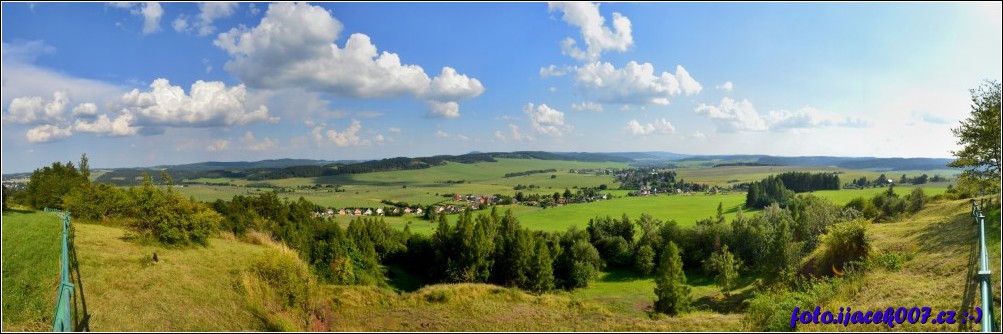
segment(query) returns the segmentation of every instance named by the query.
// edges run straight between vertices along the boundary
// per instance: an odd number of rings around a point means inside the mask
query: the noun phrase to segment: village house
[[[357,216],[362,215],[362,213],[361,209],[355,209],[354,211],[354,215]]]
[[[376,214],[380,216],[383,216],[384,215],[384,211],[383,208],[379,208],[376,210]]]
[[[372,210],[367,208],[367,210],[362,214],[368,216],[369,216],[373,214]]]
[[[415,209],[415,215],[419,216],[423,214],[423,212],[422,207],[421,209],[420,207]]]

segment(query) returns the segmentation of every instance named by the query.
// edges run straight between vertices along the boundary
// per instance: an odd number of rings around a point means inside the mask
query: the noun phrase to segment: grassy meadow
[[[60,277],[61,232],[62,228],[60,219],[53,215],[42,212],[25,212],[14,211],[2,213],[2,251],[3,257],[2,284],[3,298],[1,299],[3,312],[2,331],[51,331]]]
[[[587,288],[541,294],[482,284],[439,284],[420,287],[421,281],[410,282],[412,289],[399,290],[369,286],[319,286],[326,329],[334,331],[454,331],[458,330],[505,331],[734,331],[743,330],[744,300],[752,294],[754,275],[743,274],[731,296],[725,297],[711,279],[697,272],[687,272],[695,311],[678,317],[650,316],[649,310],[655,298],[653,279],[622,271],[605,272]],[[240,277],[268,248],[249,240],[226,237],[213,238],[208,247],[164,247],[134,238],[122,228],[79,223],[75,225],[75,251],[79,265],[73,275],[82,279],[78,289],[76,314],[86,316],[88,328],[101,331],[259,331],[271,328],[251,307],[243,294]],[[967,200],[934,202],[921,212],[891,222],[868,225],[873,254],[897,253],[906,255],[900,269],[873,268],[864,277],[859,290],[848,289],[822,307],[832,309],[850,305],[856,309],[884,308],[890,305],[922,305],[940,309],[968,309],[977,304],[977,289],[969,278],[976,265],[975,229],[970,219]],[[48,330],[51,320],[58,269],[58,218],[42,213],[7,212],[3,215],[4,241],[3,330]],[[889,330],[881,326],[800,326],[801,331]],[[895,330],[974,330],[978,327],[954,325],[898,325]],[[989,236],[990,258],[999,259],[999,235]],[[1000,287],[999,263],[993,263],[993,287]],[[558,209],[531,210],[520,211],[521,217]],[[697,196],[659,196],[650,199],[701,198]],[[413,231],[420,225],[435,226],[427,222],[411,221]],[[411,220],[386,218],[394,224],[405,224]],[[845,192],[864,196],[870,189]],[[999,229],[999,221],[990,224],[989,230]],[[152,262],[152,253],[157,252],[159,261]],[[19,240],[49,240],[28,243]],[[999,212],[989,214],[998,220]],[[34,286],[18,282],[37,282]]]

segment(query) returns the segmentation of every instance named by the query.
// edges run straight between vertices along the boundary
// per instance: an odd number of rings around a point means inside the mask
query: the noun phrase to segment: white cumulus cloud
[[[751,131],[766,131],[768,128],[768,124],[758,113],[753,106],[748,100],[743,100],[738,102],[728,97],[724,97],[719,105],[715,106],[702,104],[695,109],[695,111],[708,117],[717,124],[719,131],[724,132]]]
[[[57,91],[52,94],[52,99],[45,99],[39,96],[19,97],[13,99],[7,109],[7,114],[3,115],[3,120],[23,124],[37,124],[54,122],[64,120],[63,115],[69,103],[69,94],[65,91]]]
[[[552,64],[547,67],[541,67],[539,71],[539,75],[544,78],[551,77],[557,77],[564,76],[574,69],[569,66],[563,66],[559,67],[553,64]]]
[[[94,122],[89,122],[78,119],[73,128],[76,132],[93,133],[112,137],[125,136],[129,136],[137,134],[140,129],[129,124],[133,119],[132,114],[127,113],[117,116],[113,122],[107,115],[100,115]]]
[[[481,94],[484,88],[480,81],[458,73],[454,68],[444,67],[438,77],[430,78],[421,66],[403,63],[397,54],[385,51],[380,53],[367,35],[359,33],[350,34],[342,48],[336,43],[344,26],[322,7],[301,3],[272,3],[258,25],[252,28],[235,28],[218,36],[214,43],[232,56],[224,67],[251,87],[275,89],[292,86],[343,96],[359,98],[387,98],[409,96],[438,103],[429,106],[439,106]],[[459,107],[447,110],[433,110],[432,116],[459,117]]]
[[[97,112],[98,108],[95,103],[81,103],[72,109],[71,113],[74,117],[83,118],[92,118],[97,116]]]
[[[240,140],[240,142],[244,149],[252,151],[262,151],[270,149],[276,147],[278,143],[278,140],[269,137],[265,137],[259,140],[257,139],[251,131],[247,131],[244,135]]]
[[[427,102],[429,106],[430,110],[428,116],[432,117],[445,118],[449,119],[454,118],[458,118],[460,115],[459,108],[459,104],[456,102],[441,102],[432,100]]]
[[[821,111],[809,106],[794,110],[781,109],[768,111],[765,115],[761,115],[747,99],[737,102],[731,98],[725,97],[718,106],[702,104],[695,109],[696,112],[706,116],[716,123],[720,132],[757,131],[778,131],[830,127],[865,127],[868,123],[860,118],[844,117]]]
[[[353,119],[350,126],[345,129],[346,130],[339,131],[332,129],[325,129],[325,125],[314,127],[311,132],[311,136],[317,145],[319,146],[324,143],[332,143],[339,147],[357,146],[368,145],[371,141],[363,139],[358,136],[359,132],[362,128],[361,122],[355,119]]]
[[[580,103],[571,103],[571,109],[579,111],[583,111],[602,112],[604,109],[602,105],[598,103],[590,102],[584,102]]]
[[[636,135],[647,135],[656,133],[667,134],[675,133],[675,127],[668,121],[663,118],[652,123],[642,124],[635,119],[629,121],[626,128],[629,133]]]
[[[160,78],[151,83],[149,92],[136,89],[124,94],[118,101],[112,103],[113,110],[131,113],[136,116],[138,125],[176,126],[181,127],[202,127],[240,125],[264,121],[276,122],[278,118],[269,116],[268,109],[265,105],[254,106],[246,103],[247,93],[243,84],[227,88],[223,82],[206,82],[200,80],[191,85],[188,95],[181,86],[172,86],[167,79]]]
[[[728,81],[720,85],[715,86],[716,89],[725,91],[729,92],[733,90],[733,83],[730,81]]]
[[[206,148],[207,151],[212,152],[217,152],[226,150],[229,146],[230,145],[230,141],[229,140],[221,139],[216,139],[211,142]]]
[[[509,124],[509,134],[507,135],[499,130],[495,131],[495,136],[496,140],[501,141],[506,141],[510,140],[518,142],[525,141],[532,141],[534,137],[521,133],[519,127],[513,124]]]
[[[156,32],[160,30],[159,23],[164,11],[158,2],[146,2],[142,3],[134,2],[113,2],[108,4],[114,8],[127,9],[133,14],[142,16],[144,19],[143,34],[148,34]]]
[[[617,68],[606,62],[596,62],[584,65],[578,68],[575,80],[579,88],[604,103],[643,104],[650,104],[665,105],[669,104],[669,98],[683,93],[689,95],[701,92],[702,86],[681,66],[677,66],[676,74],[665,72],[656,75],[652,63],[640,64],[631,60],[624,68]]]
[[[29,129],[26,133],[26,137],[29,142],[38,143],[49,142],[68,137],[72,135],[72,132],[70,127],[61,128],[54,125],[47,124]]]
[[[211,34],[215,31],[215,27],[212,24],[215,19],[228,17],[234,13],[238,5],[236,2],[202,2],[197,5],[200,9],[198,33],[201,36],[206,36]]]
[[[623,52],[633,45],[631,22],[628,18],[617,12],[612,13],[612,29],[605,25],[605,18],[599,13],[599,4],[580,2],[555,2],[547,4],[550,12],[559,11],[563,14],[562,19],[570,25],[580,29],[582,39],[585,43],[586,49],[582,50],[577,46],[577,42],[569,37],[562,41],[562,49],[563,53],[576,59],[584,61],[596,61],[602,53],[608,50]]]
[[[485,89],[478,79],[472,79],[465,75],[457,73],[456,70],[450,67],[444,67],[439,75],[432,80],[426,97],[441,101],[454,101],[474,97],[480,95]]]
[[[572,126],[565,124],[564,119],[564,113],[555,109],[551,108],[545,104],[535,106],[531,102],[524,106],[523,111],[529,118],[530,122],[534,129],[539,133],[551,136],[558,137],[563,136],[563,134],[572,130]]]

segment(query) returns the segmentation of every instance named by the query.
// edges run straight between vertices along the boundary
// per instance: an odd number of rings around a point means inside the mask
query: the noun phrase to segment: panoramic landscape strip
[[[158,3],[3,3],[2,65],[2,331],[221,332],[263,331],[532,332],[1000,331],[1001,311],[1001,34],[1000,3]]]

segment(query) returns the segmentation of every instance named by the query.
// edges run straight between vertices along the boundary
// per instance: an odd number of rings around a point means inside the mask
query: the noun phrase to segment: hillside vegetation
[[[485,284],[435,284],[408,293],[372,286],[317,285],[310,293],[311,299],[301,327],[281,327],[275,319],[289,316],[282,307],[262,308],[262,301],[248,298],[248,276],[261,262],[269,248],[281,247],[260,239],[260,235],[239,240],[232,238],[213,238],[207,247],[168,248],[131,239],[125,229],[77,223],[75,241],[83,284],[78,285],[87,309],[76,308],[77,314],[89,316],[89,329],[107,331],[222,331],[295,329],[346,331],[587,331],[700,331],[749,329],[741,303],[720,304],[721,296],[713,284],[695,282],[696,311],[678,317],[648,316],[646,309],[655,298],[651,279],[610,276],[585,289],[536,295],[521,290]],[[936,202],[918,213],[893,222],[868,225],[873,264],[858,280],[846,285],[821,305],[824,310],[848,306],[858,309],[882,309],[891,306],[928,306],[936,310],[968,309],[978,305],[978,288],[970,278],[977,265],[975,261],[977,235],[970,218],[969,201]],[[58,273],[57,242],[58,219],[42,213],[15,213],[4,213],[4,330],[46,330],[50,325]],[[885,326],[840,326],[800,325],[797,330],[826,331],[890,330]],[[971,325],[898,325],[894,330],[977,330]],[[20,280],[54,283],[39,285],[18,300],[19,278],[10,275],[31,276]],[[990,238],[990,258],[1000,259],[999,234]],[[1000,268],[998,261],[992,263],[994,289],[1000,289]],[[746,296],[754,287],[745,282],[735,295]],[[18,243],[22,238],[51,239],[49,243]],[[997,219],[988,230],[999,230],[998,209],[989,219]],[[48,259],[18,255],[27,253],[41,254]],[[159,261],[151,260],[155,251]]]
[[[3,331],[48,331],[52,329],[53,314],[59,281],[59,268],[61,225],[57,217],[41,212],[4,212],[2,228],[2,252],[3,256],[2,287],[3,292],[2,305],[3,314],[2,325]]]

